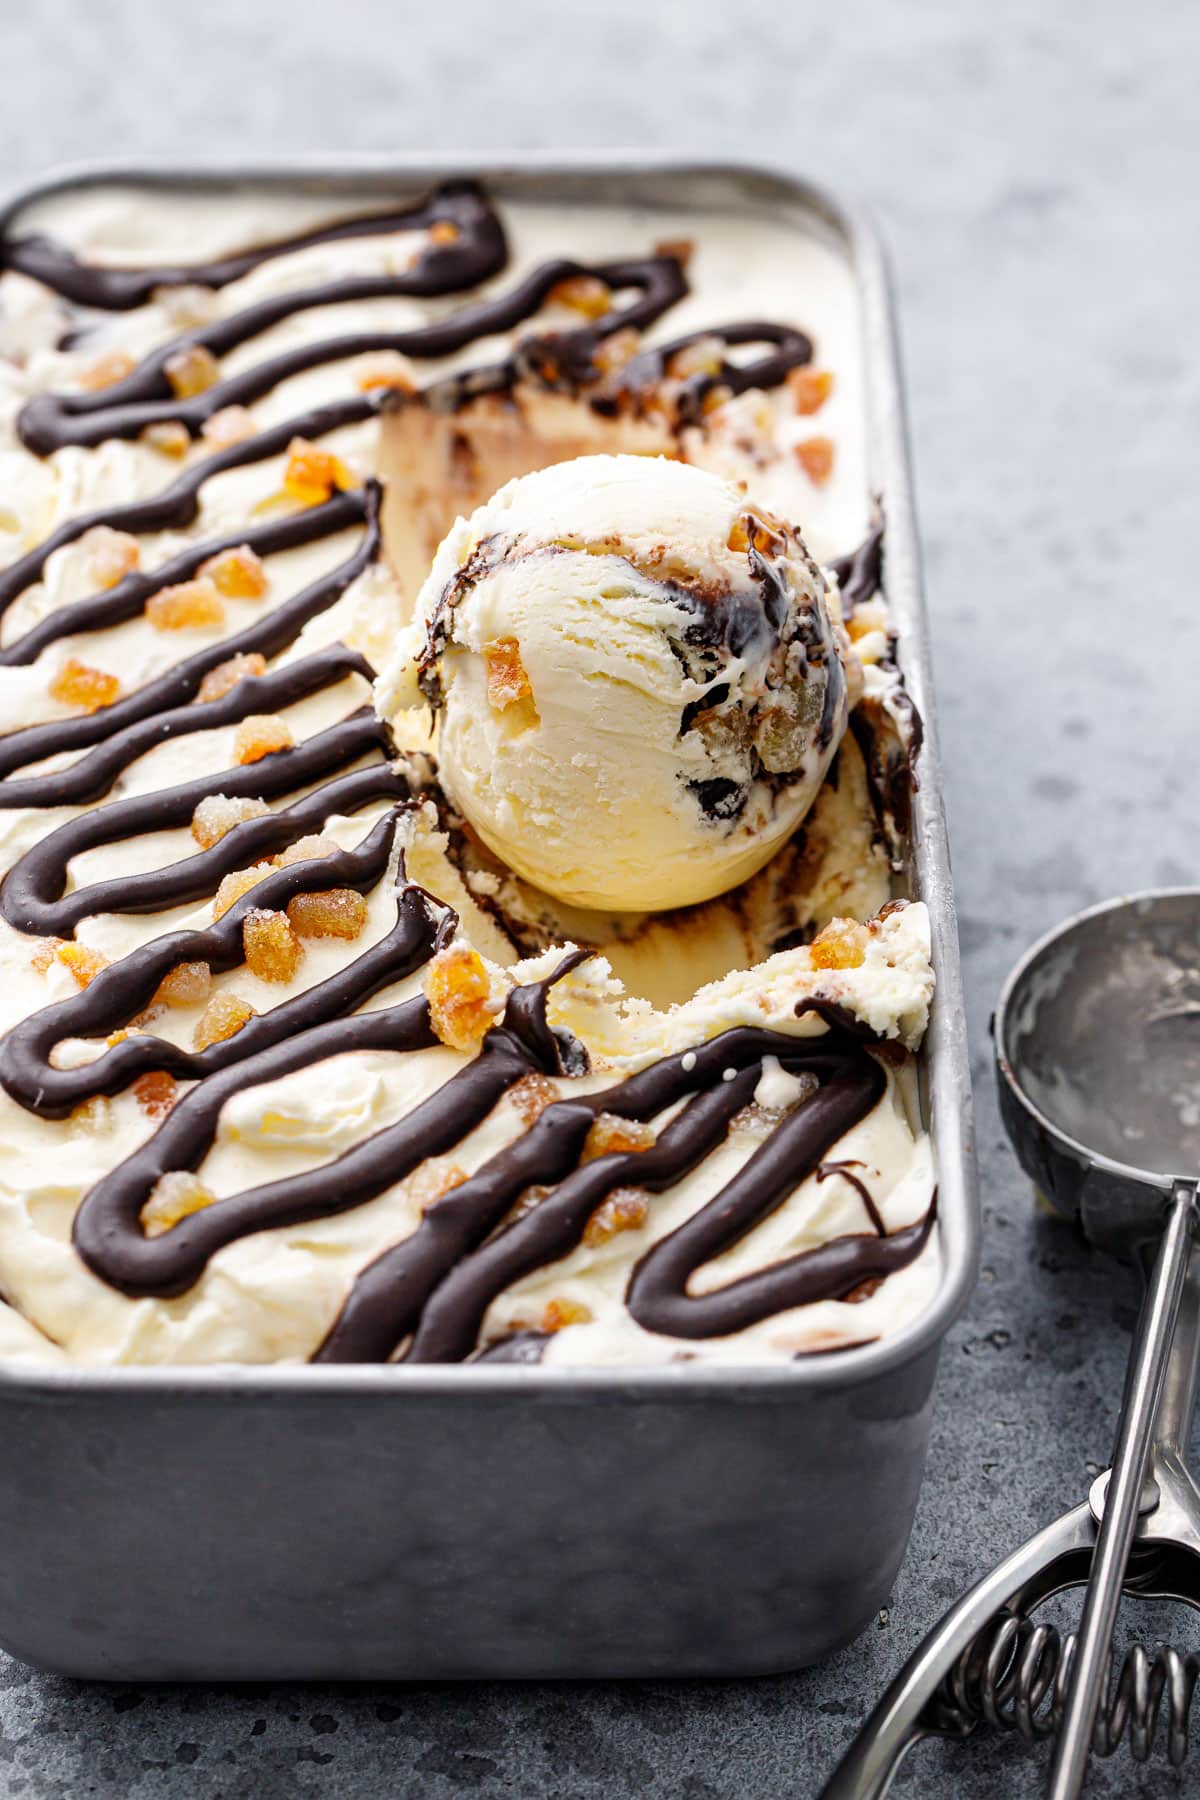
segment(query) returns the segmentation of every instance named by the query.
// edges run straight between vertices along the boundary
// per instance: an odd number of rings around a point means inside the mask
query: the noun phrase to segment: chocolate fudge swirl
[[[483,268],[476,281],[502,267],[507,256],[503,229],[485,193],[476,182],[446,182],[415,205],[352,216],[312,230],[251,247],[243,252],[205,263],[137,268],[117,268],[83,262],[68,248],[41,234],[12,238],[0,246],[0,269],[18,270],[81,307],[107,311],[128,311],[152,301],[157,289],[190,285],[221,289],[274,259],[324,244],[418,230],[443,222],[466,236],[468,252]]]
[[[77,1252],[100,1278],[127,1295],[179,1296],[193,1286],[216,1251],[250,1233],[333,1216],[383,1193],[431,1157],[455,1149],[525,1076],[578,1076],[588,1067],[583,1045],[547,1022],[547,991],[584,953],[569,955],[548,979],[515,988],[475,1057],[406,1116],[322,1167],[218,1200],[155,1238],[144,1234],[140,1215],[160,1175],[200,1168],[232,1094],[351,1051],[419,1052],[438,1044],[423,997],[361,1013],[361,1006],[430,963],[455,927],[453,913],[411,882],[398,887],[394,927],[334,974],[249,1020],[231,1037],[194,1053],[145,1031],[121,1039],[81,1068],[56,1068],[52,1052],[65,1038],[103,1039],[138,1019],[179,962],[205,962],[216,975],[242,965],[246,913],[338,887],[371,893],[394,866],[397,825],[412,801],[406,777],[390,766],[387,729],[364,707],[287,751],[148,794],[118,798],[51,831],[17,862],[0,889],[0,914],[21,933],[65,936],[94,914],[156,914],[212,895],[224,876],[278,854],[333,816],[388,805],[355,848],[273,869],[208,927],[164,933],[103,970],[77,995],[39,1010],[0,1039],[0,1085],[26,1111],[52,1119],[158,1071],[192,1084],[144,1145],[91,1188],[74,1221]],[[622,360],[607,340],[660,321],[689,291],[680,260],[669,253],[593,264],[557,257],[488,299],[476,291],[507,266],[504,227],[482,189],[468,182],[445,184],[416,204],[355,216],[207,264],[121,270],[87,263],[46,237],[0,241],[0,267],[21,271],[88,312],[128,311],[185,284],[221,289],[272,259],[324,243],[411,231],[427,235],[408,270],[300,285],[178,334],[101,392],[39,395],[23,408],[18,433],[34,455],[137,437],[151,425],[180,422],[194,440],[220,408],[251,405],[294,376],[367,352],[399,351],[419,362],[443,358],[532,321],[563,284],[585,277],[608,287],[608,311],[573,328],[532,331],[501,359],[432,380],[419,394],[375,390],[321,403],[190,462],[160,494],[73,515],[0,573],[0,616],[44,576],[48,559],[99,524],[137,534],[187,529],[197,521],[209,481],[370,418],[382,404],[458,409],[525,384],[577,396],[598,413],[639,415],[665,382],[676,432],[701,421],[711,397],[779,384],[814,352],[803,332],[753,319],[685,335]],[[755,1091],[765,1055],[821,1083],[725,1190],[739,1236],[785,1198],[806,1167],[879,1100],[885,1079],[865,1031],[837,1009],[817,1004],[828,1030],[811,1040],[741,1027],[590,1095],[569,1094],[428,1211],[412,1234],[360,1272],[318,1359],[440,1361],[473,1354],[488,1305],[514,1278],[569,1253],[614,1187],[663,1192],[711,1154]],[[363,656],[339,643],[240,681],[216,700],[199,698],[206,675],[235,656],[277,658],[380,556],[380,491],[377,483],[181,551],[156,568],[60,606],[0,648],[0,666],[32,666],[52,645],[132,621],[161,590],[195,578],[206,559],[245,543],[263,559],[357,529],[358,543],[335,567],[259,618],[97,712],[21,728],[0,739],[0,809],[83,806],[106,799],[129,767],[158,744],[280,709],[374,671]],[[184,397],[171,384],[176,357],[228,357],[285,320],[321,308],[399,295],[440,301],[461,294],[463,303],[408,331],[353,331],[270,353]],[[89,850],[185,826],[210,794],[287,803],[235,826],[209,849],[148,873],[72,886],[71,863]],[[688,1306],[686,1337],[728,1329],[720,1306],[746,1308],[745,1284],[695,1299],[671,1285],[704,1233],[656,1261],[678,1233],[642,1260],[630,1307]],[[929,1224],[887,1237],[867,1189],[857,1181],[872,1229],[803,1276],[811,1297],[842,1293],[875,1266],[901,1267],[922,1249]],[[651,1149],[586,1158],[585,1141],[599,1113],[645,1122],[678,1105]],[[716,339],[721,354],[699,374],[677,374],[673,359],[702,337]],[[847,571],[844,586],[863,590],[878,577],[878,550]],[[511,1215],[531,1188],[548,1190],[535,1205]],[[540,1354],[538,1333],[517,1334]]]

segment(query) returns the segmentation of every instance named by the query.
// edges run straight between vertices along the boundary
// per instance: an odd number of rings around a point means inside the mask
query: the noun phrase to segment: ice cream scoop
[[[793,832],[808,811],[845,729],[858,667],[823,578],[796,530],[756,509],[739,488],[704,470],[660,457],[596,456],[576,459],[515,480],[447,534],[418,598],[415,618],[377,684],[376,703],[385,718],[428,703],[437,717],[440,779],[454,804],[491,850],[527,881],[562,900],[594,909],[646,912],[703,901],[744,881]]]

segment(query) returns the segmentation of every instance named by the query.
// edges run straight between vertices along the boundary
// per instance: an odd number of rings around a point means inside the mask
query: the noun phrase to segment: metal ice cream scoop
[[[1077,1219],[1094,1244],[1150,1272],[1128,1367],[1111,1468],[1093,1482],[1088,1498],[1028,1541],[958,1602],[918,1649],[873,1712],[823,1794],[823,1800],[880,1800],[909,1748],[926,1735],[967,1736],[980,1722],[1015,1726],[1028,1740],[1057,1732],[1049,1800],[1070,1800],[1082,1791],[1089,1753],[1110,1754],[1127,1731],[1135,1759],[1148,1757],[1161,1718],[1172,1763],[1183,1761],[1200,1656],[1168,1647],[1132,1647],[1112,1685],[1111,1641],[1121,1594],[1176,1598],[1200,1609],[1200,1492],[1184,1461],[1200,1356],[1200,1251],[1194,1249],[1200,1204],[1200,890],[1180,888],[1111,901],[1076,916],[1034,945],[1013,970],[996,1007],[994,1037],[1002,1116],[1022,1166],[1054,1209]],[[1029,1615],[1055,1592],[1086,1586],[1080,1630],[1067,1638]]]

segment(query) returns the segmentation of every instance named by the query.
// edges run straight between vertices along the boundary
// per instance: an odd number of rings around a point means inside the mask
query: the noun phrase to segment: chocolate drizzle
[[[0,810],[102,806],[54,827],[18,860],[0,888],[0,914],[19,933],[66,936],[95,914],[151,915],[208,898],[226,875],[277,855],[330,818],[385,806],[354,848],[272,869],[210,926],[165,932],[101,971],[82,992],[34,1012],[0,1039],[0,1087],[29,1113],[55,1120],[156,1070],[191,1084],[145,1143],[93,1186],[75,1216],[74,1245],[89,1269],[123,1294],[168,1297],[188,1292],[218,1250],[251,1233],[334,1216],[388,1191],[426,1160],[456,1148],[525,1076],[577,1077],[588,1069],[584,1045],[547,1020],[548,989],[586,954],[573,952],[547,979],[516,987],[474,1058],[406,1115],[321,1167],[222,1198],[151,1238],[140,1214],[160,1175],[199,1169],[215,1140],[222,1108],[236,1093],[353,1051],[408,1055],[438,1044],[424,997],[361,1013],[366,1001],[416,974],[450,941],[455,915],[401,875],[393,927],[334,974],[247,1021],[234,1036],[194,1052],[145,1030],[102,1044],[145,1012],[163,978],[180,962],[206,962],[216,975],[241,966],[246,913],[337,887],[372,893],[396,865],[396,833],[413,801],[384,726],[364,705],[289,750],[150,793],[120,794],[123,773],[157,745],[287,707],[375,673],[362,654],[336,643],[241,681],[215,701],[197,698],[206,674],[236,655],[280,656],[380,555],[379,488],[370,482],[328,501],[180,551],[154,569],[55,608],[0,648],[0,667],[31,667],[52,645],[136,619],[156,592],[193,578],[209,556],[246,543],[263,559],[356,530],[359,541],[333,568],[256,619],[99,711],[21,728],[0,739]],[[95,313],[131,311],[184,284],[221,289],[269,261],[316,245],[409,232],[425,234],[407,270],[349,276],[277,293],[161,343],[126,378],[99,392],[37,395],[19,415],[20,438],[36,456],[138,436],[150,425],[180,421],[193,439],[219,408],[252,404],[294,376],[362,353],[394,349],[420,361],[443,358],[534,319],[561,282],[585,275],[607,284],[611,310],[574,328],[528,333],[502,359],[435,379],[417,394],[359,392],[309,408],[190,463],[160,494],[71,516],[0,574],[0,618],[44,576],[49,558],[99,524],[142,535],[194,526],[208,482],[370,418],[381,404],[455,411],[526,384],[575,396],[599,413],[641,415],[669,385],[676,433],[701,423],[710,396],[775,386],[813,354],[805,334],[765,321],[738,322],[644,349],[613,373],[601,348],[619,331],[650,328],[688,293],[680,261],[668,254],[594,264],[549,260],[503,292],[447,310],[408,330],[336,334],[262,357],[187,398],[173,392],[168,364],[189,349],[223,358],[289,318],[317,309],[399,295],[434,300],[474,291],[506,267],[504,226],[477,184],[456,181],[413,204],[356,216],[205,264],[130,269],[91,265],[44,236],[0,241],[0,268],[20,271],[84,310],[72,342],[87,338]],[[632,1182],[649,1195],[668,1190],[721,1144],[735,1115],[751,1100],[766,1054],[821,1083],[708,1205],[641,1259],[629,1287],[630,1312],[645,1328],[690,1338],[733,1331],[782,1308],[838,1295],[919,1255],[933,1218],[888,1237],[867,1188],[855,1178],[874,1228],[703,1296],[687,1291],[692,1273],[778,1207],[807,1172],[833,1173],[824,1153],[881,1098],[886,1078],[868,1032],[839,1009],[817,1005],[828,1029],[813,1038],[740,1027],[588,1095],[569,1092],[425,1213],[416,1229],[359,1273],[317,1359],[440,1362],[475,1354],[487,1309],[509,1283],[573,1251],[605,1196]],[[210,848],[150,871],[75,886],[71,864],[90,850],[189,825],[199,801],[215,794],[289,803],[236,825]],[[585,1158],[585,1139],[600,1112],[648,1123],[675,1106],[652,1148]],[[879,581],[879,533],[839,570],[847,612]],[[676,379],[671,360],[703,334],[721,342],[719,368]],[[537,1360],[546,1334],[528,1329],[480,1350],[480,1360]],[[55,1067],[55,1047],[77,1037],[95,1041],[100,1054],[80,1067]],[[755,572],[771,629],[780,605],[765,566]],[[513,1211],[531,1188],[547,1190],[529,1210]],[[826,713],[839,704],[840,686],[826,680]]]

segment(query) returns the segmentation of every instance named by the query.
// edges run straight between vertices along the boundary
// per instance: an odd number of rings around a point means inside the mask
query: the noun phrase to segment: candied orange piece
[[[74,941],[62,943],[55,953],[58,961],[68,968],[81,989],[86,989],[97,976],[109,966],[109,960],[102,952]]]
[[[265,674],[267,665],[265,657],[257,652],[238,654],[218,664],[204,676],[196,696],[198,702],[214,701],[224,697],[245,678]]]
[[[679,349],[671,356],[668,366],[669,373],[674,379],[683,380],[698,376],[720,376],[724,366],[725,349],[721,339],[712,336],[701,335]]]
[[[87,554],[88,577],[98,589],[111,589],[126,575],[139,567],[140,560],[140,546],[136,536],[101,525],[92,528],[81,536],[80,545]]]
[[[191,437],[186,427],[179,421],[159,421],[145,427],[139,434],[139,441],[161,454],[177,460],[186,456],[191,444]]]
[[[139,1106],[152,1119],[162,1119],[172,1110],[178,1097],[178,1085],[170,1075],[162,1071],[153,1070],[145,1073],[134,1082],[132,1091]]]
[[[794,455],[813,485],[821,486],[828,482],[833,472],[835,460],[835,445],[829,437],[815,436],[794,445]]]
[[[463,1051],[474,1050],[492,1022],[489,977],[481,956],[469,946],[452,944],[437,954],[429,966],[426,989],[434,1031],[443,1043]]]
[[[80,373],[78,378],[81,386],[88,391],[101,391],[126,379],[136,368],[135,360],[129,352],[119,349],[112,349],[102,353]]]
[[[140,1213],[140,1222],[145,1235],[151,1238],[163,1235],[182,1220],[214,1203],[217,1196],[189,1171],[169,1171],[158,1178]]]
[[[213,903],[214,920],[219,919],[249,890],[273,871],[270,863],[263,862],[250,868],[230,872],[220,882]]]
[[[193,1031],[194,1050],[201,1051],[231,1038],[256,1015],[256,1010],[249,1002],[232,992],[226,991],[213,994]]]
[[[117,676],[85,664],[74,658],[69,658],[52,679],[49,688],[50,697],[63,704],[76,707],[89,714],[113,704],[121,694],[121,684]]]
[[[440,1158],[431,1158],[420,1164],[405,1184],[405,1191],[415,1204],[418,1211],[423,1214],[447,1194],[467,1179],[466,1172],[456,1164],[448,1164]]]
[[[607,314],[611,308],[611,291],[606,283],[594,275],[579,274],[562,279],[551,288],[548,299],[582,315],[589,320],[595,320]]]
[[[809,947],[810,962],[813,969],[836,970],[859,967],[864,963],[865,955],[861,940],[863,929],[852,920],[834,919],[818,935]]]
[[[215,385],[220,375],[219,363],[211,351],[202,345],[193,343],[185,346],[168,358],[164,366],[164,372],[176,396],[182,399],[195,397]]]
[[[287,916],[295,932],[302,937],[331,937],[351,941],[359,935],[367,922],[368,906],[365,897],[354,889],[337,888],[321,892],[303,893],[294,897],[287,905]]]
[[[649,1213],[648,1197],[645,1191],[631,1187],[622,1187],[614,1190],[602,1204],[592,1213],[584,1230],[583,1243],[590,1247],[597,1247],[619,1233],[639,1229],[645,1225]]]
[[[607,376],[614,375],[636,356],[641,346],[641,336],[634,327],[624,327],[603,338],[592,351],[592,361],[601,374]]]
[[[674,259],[683,269],[687,267],[691,260],[695,250],[695,242],[689,239],[661,240],[655,244],[653,254],[657,257]]]
[[[353,476],[342,460],[308,440],[298,437],[290,442],[283,480],[284,493],[304,506],[313,506],[328,501],[335,489],[353,486]]]
[[[583,1303],[564,1298],[551,1300],[544,1309],[541,1319],[541,1331],[552,1334],[570,1325],[589,1323],[593,1317],[591,1310]]]
[[[831,371],[819,370],[805,365],[791,370],[786,379],[786,385],[793,398],[796,410],[799,414],[807,416],[816,413],[827,401],[834,389],[835,379]]]
[[[31,956],[31,965],[38,973],[46,973],[57,958],[58,952],[64,943],[63,939],[54,937],[40,939]]]
[[[244,544],[224,550],[200,565],[199,576],[208,578],[223,596],[233,599],[257,599],[266,594],[269,585],[264,565],[254,550],[248,545]]]
[[[255,762],[269,754],[293,748],[295,740],[290,727],[280,715],[253,714],[246,717],[238,726],[234,742],[234,761],[240,765]]]
[[[267,982],[284,983],[292,980],[296,974],[303,952],[296,933],[283,912],[256,908],[248,912],[243,921],[243,940],[246,963],[252,974]]]
[[[191,835],[203,850],[210,849],[236,825],[252,819],[269,816],[271,809],[267,803],[257,798],[232,798],[219,794],[205,797],[196,808],[191,825]]]
[[[515,702],[532,697],[532,688],[520,656],[518,639],[507,636],[487,646],[485,654],[487,693],[489,702],[497,711],[503,711]]]
[[[641,1152],[653,1147],[656,1137],[653,1127],[645,1123],[602,1112],[597,1117],[587,1133],[581,1161],[589,1161],[611,1152]]]
[[[213,582],[205,576],[161,589],[147,600],[144,616],[153,628],[160,631],[168,631],[219,626],[226,620],[224,604]]]
[[[531,1126],[548,1106],[560,1098],[559,1092],[549,1078],[540,1074],[534,1073],[524,1077],[509,1090],[509,1098],[527,1126]]]
[[[205,962],[183,962],[178,964],[163,978],[154,994],[152,1004],[163,1004],[173,1009],[195,1005],[208,1000],[212,987],[211,967]]]
[[[283,851],[275,860],[279,867],[288,867],[303,861],[323,859],[338,852],[340,847],[333,839],[320,834],[309,834],[297,840]]]
[[[787,541],[786,527],[768,515],[758,515],[748,511],[739,515],[730,530],[726,546],[736,553],[748,552],[752,545],[762,555],[777,556],[785,552]]]
[[[449,220],[438,220],[433,222],[429,228],[428,236],[431,243],[440,246],[446,246],[455,242],[460,238],[460,232],[459,227]]]
[[[255,434],[256,428],[252,414],[243,406],[235,404],[218,409],[201,425],[201,435],[206,444],[219,451],[244,441]]]
[[[355,366],[355,384],[361,392],[368,392],[380,388],[406,393],[416,393],[418,385],[411,361],[400,353],[393,351],[383,351],[361,359]]]

